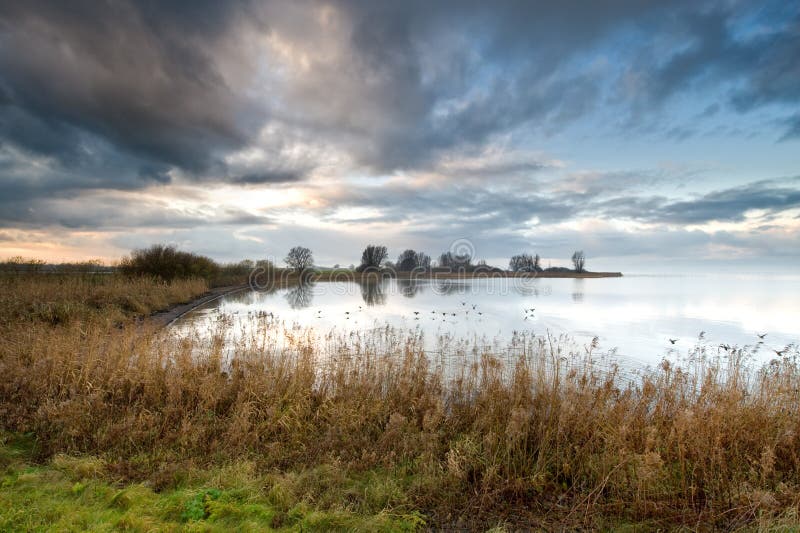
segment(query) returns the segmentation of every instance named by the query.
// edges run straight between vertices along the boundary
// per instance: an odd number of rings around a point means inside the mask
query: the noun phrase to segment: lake
[[[180,318],[172,330],[184,334],[208,331],[223,318],[231,330],[244,334],[253,323],[266,316],[287,330],[306,328],[324,334],[373,331],[387,326],[419,335],[429,349],[434,350],[439,338],[464,339],[477,344],[502,345],[516,335],[568,335],[579,346],[589,345],[596,337],[597,353],[611,353],[632,366],[654,365],[666,357],[680,357],[699,343],[718,352],[720,344],[754,346],[760,341],[756,334],[766,334],[755,357],[766,361],[776,356],[773,351],[800,340],[800,276],[718,275],[627,275],[620,278],[580,279],[525,279],[403,280],[389,279],[376,283],[328,282],[279,289],[271,292],[243,291],[223,297]]]

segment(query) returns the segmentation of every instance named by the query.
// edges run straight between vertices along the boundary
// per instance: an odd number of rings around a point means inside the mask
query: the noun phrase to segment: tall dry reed
[[[797,513],[800,491],[800,371],[796,351],[762,367],[753,366],[744,350],[702,356],[685,368],[666,363],[631,380],[612,365],[597,366],[586,353],[547,339],[531,338],[511,363],[484,352],[447,372],[425,355],[418,338],[400,336],[388,342],[365,335],[321,346],[316,337],[298,330],[291,339],[271,339],[268,317],[263,327],[233,348],[232,359],[222,330],[209,340],[176,338],[146,327],[75,320],[25,336],[23,320],[2,326],[16,342],[0,346],[0,419],[5,430],[34,432],[44,455],[62,451],[104,455],[124,477],[143,478],[188,460],[193,466],[249,459],[264,470],[299,471],[326,463],[347,472],[387,469],[403,479],[403,505],[419,508],[443,524],[451,517],[506,517],[509,521],[597,526],[607,519],[690,525],[739,526],[767,517]]]

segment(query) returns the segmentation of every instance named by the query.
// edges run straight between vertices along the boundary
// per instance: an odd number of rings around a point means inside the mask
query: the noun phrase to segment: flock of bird
[[[458,317],[463,311],[464,317],[468,317],[472,311],[473,316],[483,317],[484,312],[478,309],[478,304],[469,304],[465,301],[461,302],[462,309],[457,312],[449,311],[444,311],[430,310],[431,320],[438,320],[440,315],[442,321],[446,321],[448,317]],[[534,319],[535,308],[523,308],[523,320]],[[358,306],[358,310],[354,312],[348,311],[344,311],[344,318],[348,320],[357,313],[364,310],[362,306]],[[424,316],[421,311],[413,311],[414,320],[421,320]],[[322,309],[318,309],[314,318],[323,318],[323,313]]]
[[[770,348],[770,350],[779,356],[782,356],[789,352],[791,345],[789,345],[779,350],[778,349]],[[721,343],[717,347],[727,352],[738,349],[737,347],[726,343]],[[755,336],[759,339],[755,346],[760,346],[764,344],[764,339],[767,337],[768,333],[755,333]],[[679,340],[678,338],[668,338],[668,340],[671,345],[675,345]],[[705,331],[701,331],[698,338],[702,340],[705,336]]]
[[[464,316],[468,317],[472,311],[473,316],[483,317],[484,312],[478,309],[478,304],[472,304],[462,301],[461,303],[462,309],[457,312],[451,311],[444,311],[430,310],[431,320],[437,320],[441,316],[441,321],[446,321],[448,317],[457,317],[463,312]],[[359,312],[364,311],[364,307],[359,305],[357,311],[344,311],[344,316],[345,320],[349,320]],[[424,316],[421,311],[412,311],[414,320],[421,320]],[[315,318],[323,318],[323,313],[322,309],[318,309],[315,314]],[[527,314],[528,310],[526,309],[525,320],[529,318]],[[529,310],[532,313],[533,309]]]

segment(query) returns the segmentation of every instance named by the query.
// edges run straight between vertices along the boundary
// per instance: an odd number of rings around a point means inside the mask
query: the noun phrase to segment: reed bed
[[[176,304],[190,301],[206,292],[208,288],[206,281],[196,278],[166,282],[150,277],[127,277],[108,273],[60,274],[0,273],[0,327],[12,329],[21,325],[60,325],[75,321],[86,323],[96,321],[121,321],[150,314]]]
[[[754,365],[747,350],[734,348],[718,356],[699,351],[679,366],[669,362],[622,380],[617,366],[597,363],[591,352],[561,339],[526,339],[511,358],[495,357],[490,349],[471,354],[456,370],[439,364],[425,352],[419,338],[389,330],[331,337],[322,343],[309,330],[272,329],[269,317],[230,348],[223,323],[211,337],[181,337],[129,322],[121,326],[81,316],[53,326],[46,313],[35,316],[48,327],[37,327],[33,336],[24,318],[3,319],[4,342],[0,349],[0,418],[4,431],[34,434],[41,459],[60,453],[100,456],[109,476],[120,481],[147,480],[158,488],[180,483],[180,469],[248,463],[259,473],[291,477],[294,496],[313,505],[370,511],[421,511],[430,526],[506,524],[513,527],[607,527],[611,524],[644,523],[652,527],[701,526],[730,529],[796,522],[800,497],[800,372],[796,347],[764,366]],[[379,500],[348,491],[338,499],[329,497],[347,478],[377,472],[395,487]],[[5,285],[6,292],[38,291],[23,295],[3,294],[13,305],[3,316],[17,317],[49,294],[34,283]],[[63,291],[83,299],[81,281]],[[198,289],[154,286],[154,293]],[[103,302],[118,302],[113,289]],[[275,486],[263,488],[279,501]],[[324,479],[307,473],[325,471]]]

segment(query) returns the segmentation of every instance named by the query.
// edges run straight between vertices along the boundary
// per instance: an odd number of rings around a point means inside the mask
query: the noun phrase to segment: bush
[[[0,271],[7,272],[40,272],[45,267],[46,263],[45,261],[38,259],[28,259],[20,256],[16,256],[0,262]]]
[[[174,246],[157,244],[148,248],[134,250],[129,257],[124,258],[119,265],[119,270],[123,273],[129,275],[143,275],[154,276],[169,281],[175,279],[196,277],[210,279],[216,276],[220,270],[220,266],[213,260],[205,256],[179,250]]]

